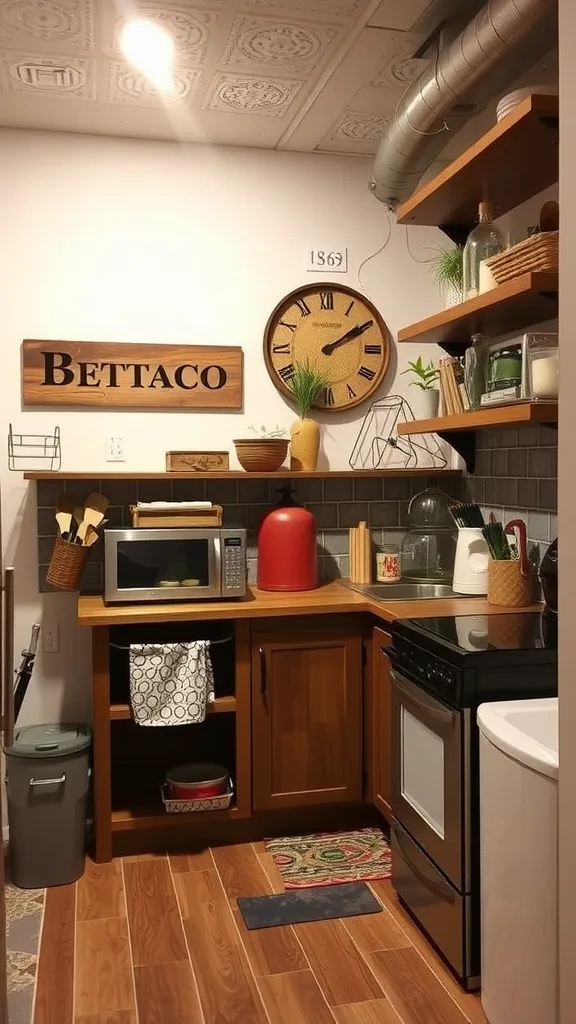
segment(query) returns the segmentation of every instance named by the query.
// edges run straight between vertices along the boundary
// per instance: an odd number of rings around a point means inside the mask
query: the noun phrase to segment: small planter
[[[320,444],[320,428],[318,422],[308,417],[297,420],[291,427],[290,458],[290,467],[293,472],[311,472],[316,471]]]
[[[432,419],[438,417],[440,392],[436,389],[427,389],[422,391],[421,398],[421,403],[422,419]]]
[[[281,468],[286,458],[288,449],[288,440],[280,438],[255,438],[251,439],[242,439],[234,440],[236,455],[241,466],[248,472],[273,472]]]

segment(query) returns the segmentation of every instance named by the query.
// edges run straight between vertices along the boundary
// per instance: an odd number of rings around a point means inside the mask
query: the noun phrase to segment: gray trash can
[[[5,749],[8,814],[13,883],[22,888],[40,888],[71,883],[83,874],[84,864],[86,809],[89,786],[91,730],[88,726],[76,724],[28,725],[16,730],[13,746]]]

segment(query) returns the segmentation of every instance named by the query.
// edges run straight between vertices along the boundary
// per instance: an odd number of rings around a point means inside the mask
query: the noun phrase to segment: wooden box
[[[187,508],[181,510],[175,509],[140,509],[135,505],[131,505],[130,510],[133,528],[148,527],[220,527],[222,523],[223,510],[221,505],[213,505],[212,508],[199,509]]]
[[[168,451],[166,455],[166,472],[220,472],[229,470],[229,453],[225,451]]]

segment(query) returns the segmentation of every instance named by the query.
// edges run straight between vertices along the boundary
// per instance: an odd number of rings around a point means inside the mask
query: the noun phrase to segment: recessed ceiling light
[[[174,42],[170,34],[151,20],[141,19],[131,19],[124,26],[120,35],[120,46],[127,60],[145,75],[159,91],[170,92],[174,90],[173,68],[175,51]]]

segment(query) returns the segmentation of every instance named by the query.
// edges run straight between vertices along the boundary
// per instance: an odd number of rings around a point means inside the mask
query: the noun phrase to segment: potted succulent
[[[447,249],[440,249],[430,262],[433,270],[435,280],[438,285],[443,296],[446,309],[463,301],[463,256],[464,248],[460,244]]]
[[[420,355],[417,360],[408,363],[408,368],[402,372],[403,374],[412,373],[415,377],[408,383],[418,388],[421,394],[421,399],[419,413],[423,419],[432,418],[438,416],[439,400],[439,391],[436,386],[439,379],[439,371],[431,360],[428,364],[424,364]]]
[[[251,438],[246,438],[234,440],[236,455],[241,466],[248,472],[273,472],[279,469],[285,461],[288,448],[288,439],[284,437],[285,430],[279,427],[268,430],[264,425],[259,428],[252,427],[248,428],[258,436]]]
[[[320,443],[320,428],[318,423],[309,416],[312,407],[327,383],[326,377],[318,370],[307,363],[295,363],[294,373],[289,383],[300,418],[292,426],[290,432],[291,439],[290,460],[290,469],[297,472],[306,471],[310,472],[316,470]]]

